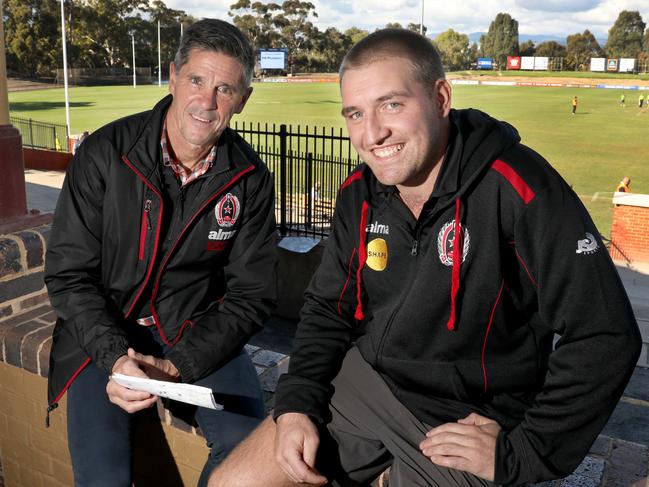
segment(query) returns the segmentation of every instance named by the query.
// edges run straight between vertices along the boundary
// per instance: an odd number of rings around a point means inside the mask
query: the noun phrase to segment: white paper
[[[129,389],[147,392],[154,395],[198,406],[219,410],[224,409],[222,405],[216,403],[212,394],[212,390],[206,387],[188,384],[163,381],[148,379],[120,374],[112,374],[111,378],[121,385]]]

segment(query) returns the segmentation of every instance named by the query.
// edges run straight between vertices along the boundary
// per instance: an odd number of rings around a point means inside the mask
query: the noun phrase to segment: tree
[[[387,29],[403,29],[403,26],[398,22],[389,22],[391,23],[387,23],[384,28]]]
[[[344,32],[345,36],[349,37],[351,41],[352,45],[356,43],[366,37],[370,33],[366,30],[363,30],[356,27],[351,27]]]
[[[250,0],[240,0],[236,3],[231,5],[228,13],[233,19],[234,25],[247,35],[252,45],[258,48],[273,48],[282,47],[280,39],[281,36],[276,24],[276,16],[281,12],[281,6],[272,2],[267,4],[257,1],[251,4]]]
[[[534,43],[532,40],[528,40],[520,44],[519,52],[520,56],[534,56],[536,51],[536,48]]]
[[[342,33],[335,28],[331,27],[322,32],[318,32],[317,38],[313,40],[313,47],[309,53],[308,62],[309,70],[321,72],[337,72],[344,56],[353,43],[351,38],[346,33]]]
[[[481,50],[484,55],[495,58],[497,64],[500,70],[506,63],[507,56],[518,55],[519,51],[518,38],[518,22],[506,13],[499,13],[491,23],[487,34],[481,37]]]
[[[636,58],[643,49],[643,35],[646,25],[638,11],[631,11],[623,10],[619,15],[613,26],[609,29],[609,34],[605,50],[609,58],[615,58],[622,57],[629,58]]]
[[[407,30],[418,33],[420,32],[421,24],[419,23],[409,23],[407,27]],[[427,31],[427,27],[423,25],[423,34],[425,35]]]
[[[554,58],[562,58],[566,56],[566,48],[562,45],[555,41],[546,41],[541,43],[537,46],[535,55],[538,56]]]
[[[603,52],[594,36],[588,29],[583,32],[567,36],[566,51],[566,68],[575,70],[584,69],[588,66],[591,57],[603,57]]]
[[[54,75],[57,67],[62,64],[60,25],[60,3],[56,0],[4,0],[3,18],[8,70],[22,76],[33,77],[42,76],[49,77]]]
[[[300,70],[308,64],[308,53],[313,41],[317,36],[319,31],[308,18],[318,16],[315,10],[315,6],[311,2],[298,0],[285,0],[282,4],[282,10],[275,18],[275,25],[278,27],[281,34],[281,43],[289,49],[289,61],[291,65],[291,70],[295,69]]]
[[[457,32],[452,29],[449,29],[435,38],[433,42],[440,54],[445,69],[452,71],[468,68],[472,60],[470,57],[469,40],[468,36]]]

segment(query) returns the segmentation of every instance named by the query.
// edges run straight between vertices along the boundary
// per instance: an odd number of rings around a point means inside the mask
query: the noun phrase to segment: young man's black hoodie
[[[332,392],[331,383],[351,342],[355,341],[366,361],[380,373],[397,398],[427,425],[454,422],[473,411],[496,420],[504,428],[497,441],[495,483],[512,484],[558,478],[571,472],[585,456],[618,401],[638,359],[641,343],[638,328],[622,283],[592,221],[576,194],[543,158],[522,144],[514,128],[476,110],[451,110],[451,137],[434,190],[417,221],[401,201],[395,188],[380,184],[367,166],[361,165],[340,188],[332,232],[321,264],[308,289],[288,374],[281,377],[276,396],[275,417],[287,412],[302,412],[323,423],[330,420],[328,405]]]

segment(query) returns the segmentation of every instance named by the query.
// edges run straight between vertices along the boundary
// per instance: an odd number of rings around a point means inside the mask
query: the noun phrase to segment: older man
[[[272,177],[255,153],[228,125],[232,116],[242,111],[250,95],[255,54],[240,31],[226,22],[206,19],[187,29],[170,70],[169,95],[151,110],[119,120],[94,132],[80,147],[69,168],[55,216],[46,262],[46,280],[53,305],[59,317],[54,333],[49,380],[49,413],[68,390],[68,438],[76,486],[131,486],[130,428],[135,413],[151,407],[157,398],[147,393],[126,389],[109,378],[114,373],[194,383],[211,388],[225,407],[223,412],[200,408],[194,414],[211,450],[199,484],[204,485],[211,470],[264,416],[263,400],[254,367],[242,346],[259,329],[274,305],[275,231]]]

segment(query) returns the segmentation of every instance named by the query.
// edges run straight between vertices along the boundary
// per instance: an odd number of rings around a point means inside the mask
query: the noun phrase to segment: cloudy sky
[[[490,23],[499,12],[507,12],[519,21],[519,34],[542,34],[563,37],[589,28],[598,38],[604,37],[622,10],[639,11],[645,22],[649,23],[649,0],[424,0],[424,23],[430,32],[441,32],[451,28],[462,33],[487,32]],[[399,22],[405,25],[420,22],[422,0],[363,0],[359,1],[337,0],[310,0],[315,4],[318,17],[313,21],[322,31],[331,25],[341,30],[354,26],[370,30],[383,26],[389,22]],[[216,17],[227,18],[228,8],[237,0],[166,0],[166,5],[171,8],[181,9],[196,17]],[[281,4],[281,0],[273,0]]]

